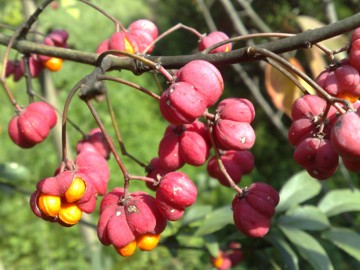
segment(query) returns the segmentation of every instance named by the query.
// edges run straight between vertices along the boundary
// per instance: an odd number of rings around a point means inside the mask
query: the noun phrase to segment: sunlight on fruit
[[[75,176],[71,184],[67,190],[65,194],[66,201],[70,203],[73,202],[74,202],[82,198],[86,190],[86,185],[84,181],[79,177]]]
[[[136,241],[139,249],[143,251],[150,251],[156,247],[157,246],[161,236],[160,234],[144,234],[137,238]]]
[[[61,206],[61,200],[59,196],[54,196],[45,194],[41,194],[38,198],[38,206],[42,213],[48,216],[54,217],[57,216],[60,210]]]
[[[115,247],[116,251],[122,256],[125,257],[132,256],[136,250],[137,244],[136,240],[133,240],[133,241],[123,247]]]
[[[78,223],[82,216],[82,212],[81,210],[76,204],[72,203],[68,203],[61,206],[61,208],[59,212],[59,216],[60,220],[69,225],[73,225],[77,223]]]

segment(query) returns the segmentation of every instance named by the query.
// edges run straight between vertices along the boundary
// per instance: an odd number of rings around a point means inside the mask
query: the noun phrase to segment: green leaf
[[[0,166],[0,178],[1,178],[12,181],[18,181],[20,182],[25,181],[30,179],[30,171],[25,167],[17,163],[13,162],[10,162],[6,163],[1,163]]]
[[[206,235],[205,237],[204,235],[205,246],[211,255],[211,256],[216,257],[218,256],[219,252],[219,243],[218,243],[216,238],[212,235]]]
[[[196,205],[196,204],[190,207],[191,208],[186,209],[182,222],[183,225],[187,225],[193,222],[198,221],[204,218],[207,214],[211,212],[212,208],[212,206],[208,205]]]
[[[322,237],[330,241],[339,248],[353,257],[357,260],[360,261],[360,235],[357,233],[349,229],[343,228],[334,228],[322,234]]]
[[[280,225],[285,225],[289,227],[294,227],[299,229],[308,230],[323,230],[331,226],[330,225],[329,221],[325,214],[320,211],[317,207],[308,205],[306,206],[299,206],[288,211],[286,214],[279,217],[278,221]]]
[[[75,19],[79,19],[80,17],[80,9],[77,5],[77,1],[75,0],[62,0],[62,8],[64,8],[68,14],[74,18]]]
[[[283,237],[277,234],[268,234],[266,237],[273,245],[278,251],[279,252],[283,262],[282,267],[282,269],[294,270],[298,270],[299,268],[297,255]]]
[[[280,202],[276,208],[277,212],[283,211],[295,205],[303,202],[315,196],[319,193],[321,189],[321,185],[318,180],[312,178],[306,171],[302,171],[292,176],[286,183],[285,183],[280,191]]]
[[[212,233],[221,229],[227,225],[229,224],[233,224],[233,215],[232,210],[230,205],[226,206],[218,209],[206,215],[202,225],[196,232],[195,235],[204,235]]]
[[[326,194],[323,198],[318,205],[319,209],[328,216],[333,216],[342,213],[352,211],[360,211],[360,193],[358,190],[352,191],[348,189],[339,189],[337,190],[333,190]]]
[[[279,225],[279,229],[280,228],[291,243],[294,244],[300,255],[312,265],[314,269],[325,270],[333,269],[333,266],[325,250],[316,239],[309,234],[301,230],[291,227],[283,226]]]

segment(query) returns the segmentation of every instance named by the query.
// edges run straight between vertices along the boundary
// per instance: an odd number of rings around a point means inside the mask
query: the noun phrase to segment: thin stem
[[[32,77],[29,65],[29,55],[25,55],[23,58],[24,64],[24,75],[26,79],[26,90],[29,97],[29,102],[32,102],[34,99],[34,92],[32,84]]]
[[[147,182],[151,183],[155,183],[158,182],[154,179],[149,177],[143,176],[129,175],[129,180],[138,180]]]
[[[183,23],[178,23],[178,24],[172,27],[160,35],[144,49],[143,54],[146,54],[149,49],[157,42],[168,35],[177,30],[181,28],[191,32],[192,33],[198,37],[199,39],[203,37],[204,36],[195,29],[182,24]]]
[[[128,191],[130,176],[125,166],[117,152],[115,148],[114,144],[112,140],[108,134],[96,110],[92,103],[90,99],[86,99],[84,100],[91,112],[93,116],[99,127],[104,135],[105,139],[108,143],[111,151],[117,163],[123,174],[124,178],[124,198],[127,198],[129,194]]]
[[[277,62],[270,59],[266,59],[265,61],[269,64],[271,65],[286,76],[288,78],[301,90],[303,94],[309,94],[309,93],[306,88],[302,85],[301,84],[297,77],[295,76],[290,72],[286,69],[284,68],[279,64]]]
[[[160,64],[139,55],[120,50],[108,50],[101,54],[98,59],[98,62],[102,61],[103,58],[107,55],[111,54],[120,55],[118,54],[123,55],[134,59],[139,61],[149,67],[160,72],[169,82],[173,82],[174,79],[172,75],[162,66]]]
[[[217,162],[220,170],[224,175],[228,182],[231,188],[232,188],[240,195],[238,196],[242,196],[243,192],[243,190],[235,184],[231,177],[228,173],[225,167],[222,162],[219,150],[216,145],[215,142],[213,134],[213,125],[211,121],[209,120],[207,120],[207,124],[209,128],[209,132],[211,141],[214,148],[214,151]]]
[[[66,124],[68,120],[67,117],[67,115],[71,101],[76,92],[81,88],[81,86],[85,80],[86,79],[82,79],[73,87],[69,93],[65,102],[63,111],[62,116],[62,160],[64,164],[66,164],[68,160],[67,155],[67,150],[66,129]]]
[[[98,75],[97,79],[100,80],[107,80],[112,81],[126,85],[131,87],[144,93],[157,100],[160,100],[160,96],[145,88],[134,83],[120,78],[116,78],[111,76],[103,75]]]
[[[319,95],[324,98],[327,102],[331,103],[341,114],[345,113],[345,110],[342,108],[337,104],[334,103],[336,102],[340,102],[348,106],[348,102],[344,100],[335,98],[333,97],[329,94],[315,82],[308,76],[304,73],[302,72],[286,60],[278,55],[267,50],[262,48],[253,47],[249,47],[248,49],[248,53],[252,54],[254,53],[258,53],[262,55],[270,58],[278,62],[282,65],[289,70],[293,72],[309,84],[317,93]]]
[[[119,144],[122,155],[123,155],[127,156],[138,164],[142,167],[146,167],[146,164],[145,164],[136,158],[132,155],[127,152],[124,142],[121,135],[119,127],[117,123],[113,108],[111,102],[108,92],[106,91],[105,95],[108,108],[111,119],[115,133],[117,140]]]
[[[223,41],[217,43],[210,46],[201,52],[202,54],[206,54],[215,49],[223,45],[230,43],[237,42],[250,39],[262,37],[272,37],[270,38],[276,37],[281,38],[292,37],[296,35],[297,34],[288,33],[284,33],[273,32],[269,33],[256,33],[233,37]],[[332,58],[335,52],[325,47],[324,45],[317,43],[313,45],[317,47],[321,50],[330,58]]]

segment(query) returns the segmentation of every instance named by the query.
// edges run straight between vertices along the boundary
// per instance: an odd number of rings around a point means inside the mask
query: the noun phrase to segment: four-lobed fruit
[[[271,223],[272,218],[275,213],[275,208],[279,202],[279,194],[275,189],[266,183],[257,182],[250,185],[244,192],[243,196],[236,195],[232,203],[233,215],[235,226],[244,234],[251,237],[263,237],[268,233]]]
[[[328,178],[334,174],[338,166],[339,160],[339,156],[334,150],[331,144],[330,140],[316,137],[307,138],[297,145],[293,155],[296,162],[307,170],[310,175],[315,178],[320,180],[324,180]]]
[[[48,104],[44,102],[33,102],[25,108],[21,110],[18,114],[11,119],[8,126],[8,133],[13,142],[22,148],[30,148],[46,139],[49,133],[51,128],[56,124],[57,118],[56,114],[53,108]]]
[[[249,100],[241,98],[232,98],[228,99],[225,99],[218,104],[217,111],[217,115],[213,129],[214,141],[218,148],[225,150],[248,150],[254,145],[256,137],[254,130],[250,124],[253,120],[255,116],[255,111],[253,105]]]
[[[36,191],[32,195],[30,199],[30,206],[36,216],[52,222],[57,222],[62,225],[67,226],[72,226],[79,222],[83,212],[88,213],[92,213],[96,206],[96,198],[95,190],[91,182],[85,174],[79,173],[72,171],[65,171],[57,173],[54,177],[45,178],[38,182]]]
[[[340,62],[336,65],[325,70],[319,74],[315,81],[327,92],[331,95],[348,100],[351,102],[355,102],[360,96],[360,75],[358,70],[351,65],[347,59]]]
[[[185,209],[195,203],[197,196],[197,189],[195,185],[188,177],[185,173],[179,172],[170,172],[163,177],[160,182],[156,191],[156,203],[159,209],[164,216],[169,220],[173,221],[178,220],[183,216]]]
[[[329,110],[326,117],[323,116],[327,106],[326,102],[320,97],[315,95],[304,95],[296,100],[292,106],[291,115],[293,121],[289,129],[288,134],[288,139],[291,144],[295,146],[299,144],[307,138],[316,136],[319,132],[320,125],[324,125],[323,126],[321,133],[324,139],[329,139],[330,137],[331,129],[333,124],[336,119],[336,109],[332,107]]]
[[[124,198],[124,189],[120,188],[116,188],[105,195],[100,205],[100,216],[97,229],[99,240],[105,245],[113,245],[117,250],[125,248],[130,255],[134,245],[126,246],[136,240],[136,245],[140,245],[141,249],[150,249],[155,247],[156,240],[166,227],[166,220],[159,210],[156,205],[155,198],[144,192],[133,192],[126,198]]]
[[[185,82],[191,84],[204,100],[207,107],[213,106],[216,103],[223,92],[224,84],[222,76],[220,72],[214,65],[209,62],[202,60],[193,60],[188,63],[181,68],[177,73],[177,81],[181,82]]]
[[[199,166],[205,163],[209,155],[211,144],[209,137],[209,131],[206,125],[196,119],[193,123],[181,125],[170,125],[166,128],[164,136],[161,140],[159,146],[158,154],[161,166],[168,171],[180,169],[185,163],[195,166]]]
[[[159,104],[160,106],[160,111],[165,119],[171,123],[175,125],[180,125],[192,123],[204,113],[207,107],[207,103],[199,92],[195,89],[193,85],[185,82],[174,82],[162,93]]]

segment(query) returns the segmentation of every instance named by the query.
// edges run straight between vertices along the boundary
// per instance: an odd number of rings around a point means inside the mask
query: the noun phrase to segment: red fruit
[[[36,143],[29,141],[19,132],[18,121],[18,117],[20,116],[14,116],[10,121],[8,127],[8,132],[9,136],[14,143],[22,148],[30,148],[37,144]]]
[[[49,126],[49,128],[51,128],[55,126],[57,121],[57,116],[55,111],[52,106],[45,102],[33,102],[29,104],[26,110],[28,111],[35,112],[37,113],[42,114],[45,119],[45,120]]]
[[[159,159],[162,167],[166,170],[171,171],[176,170],[180,168],[184,165],[184,161],[181,157],[179,150],[179,136],[174,132],[170,132],[172,133],[165,134],[165,135],[160,142],[158,152]]]
[[[19,61],[15,61],[14,64],[13,79],[15,82],[21,79],[24,74],[24,70],[23,65],[21,65]]]
[[[161,213],[157,207],[155,198],[143,192],[139,193],[134,192],[131,196],[131,198],[124,203],[125,212],[128,224],[130,228],[136,237],[148,233],[155,234],[159,234],[164,231],[167,222],[165,218]]]
[[[152,22],[148,20],[144,19],[140,19],[131,23],[128,28],[130,31],[141,30],[146,32],[150,34],[153,40],[155,40],[158,36],[158,29],[156,25]]]
[[[221,119],[225,119],[240,122],[245,122],[250,123],[254,120],[255,116],[255,110],[253,105],[249,100],[242,98],[228,98],[223,100],[218,104],[217,111],[220,116]]]
[[[359,71],[355,68],[349,64],[347,60],[344,60],[336,66],[325,70],[317,77],[315,81],[326,91],[330,94],[336,97],[341,98],[347,99],[351,102],[355,102],[360,95],[360,88],[359,84],[360,82],[360,78]]]
[[[12,60],[8,60],[6,67],[5,73],[5,77],[7,78],[13,74],[15,69],[15,65],[13,61]]]
[[[160,100],[160,110],[164,118],[171,123],[177,125],[187,124],[193,122],[199,117],[203,114],[206,109],[207,105],[202,97],[191,84],[184,82],[178,82],[170,85],[170,87],[165,91],[163,93]]]
[[[209,147],[206,142],[204,138],[198,133],[189,131],[185,131],[180,135],[179,146],[179,152],[182,159],[185,163],[195,166],[199,166],[205,163],[209,155]]]
[[[160,211],[167,220],[174,221],[180,220],[183,216],[185,212],[185,208],[178,208],[166,203],[159,197],[156,201],[157,206]]]
[[[170,172],[164,176],[161,180],[156,193],[156,197],[157,201],[161,201],[178,209],[182,209],[191,206],[196,200],[197,195],[197,191],[196,187],[193,182],[189,179],[187,175],[181,172]]]
[[[353,49],[349,51],[349,63],[360,72],[360,51],[358,48],[357,50]],[[358,40],[355,42],[358,43],[360,48],[360,41]],[[354,41],[353,45],[355,43]]]
[[[270,227],[271,221],[275,208],[279,201],[279,196],[276,190],[275,190],[270,186],[264,183],[253,183],[245,192],[245,193],[242,197],[236,196],[235,197],[232,203],[234,221],[237,228],[246,235],[252,237],[262,237],[267,234]]]
[[[102,156],[106,159],[109,159],[111,150],[109,145],[105,138],[105,137],[100,128],[95,128],[90,131],[88,136],[82,140],[77,143],[76,148],[77,153],[79,153],[83,151],[87,151],[96,152]]]
[[[57,29],[52,31],[48,34],[47,38],[50,38],[53,42],[53,46],[66,48],[67,47],[67,42],[69,35],[69,33],[65,30]]]
[[[320,180],[323,180],[328,178],[334,174],[338,166],[338,162],[339,158],[338,154],[334,151],[329,140],[313,137],[315,138],[308,138],[302,141],[296,148],[294,154],[294,158],[297,163],[306,169],[311,176]]]
[[[142,30],[134,30],[130,32],[137,37],[139,41],[139,52],[143,52],[147,47],[150,43],[152,43],[154,39],[153,38],[149,32]],[[155,46],[156,45],[152,45],[148,50],[147,53],[151,53],[153,50]]]
[[[107,163],[105,159],[100,154],[91,152],[82,152],[75,158],[75,163],[78,169],[78,172],[87,175],[87,176],[93,184],[97,193],[100,195],[104,195],[106,192],[108,183],[110,176],[110,171]]]
[[[147,167],[146,166],[147,177],[153,178],[156,180],[159,178],[157,177],[161,177],[170,172],[170,170],[165,169],[162,167],[160,159],[157,157],[152,159]],[[147,187],[156,192],[157,186],[150,182],[146,182]]]
[[[41,142],[48,136],[50,129],[45,116],[36,112],[30,110],[24,109],[19,115],[14,117],[10,122],[8,132],[10,137],[13,141],[15,143],[22,147],[28,148],[32,146],[29,145],[34,145]]]
[[[204,100],[208,107],[214,105],[222,94],[224,88],[224,84],[222,76],[219,70],[212,64],[206,61],[202,60],[193,60],[188,63],[179,70],[177,74],[177,80],[180,82],[185,82],[191,84]]]
[[[344,158],[342,158],[343,163],[346,168],[350,171],[356,172],[360,172],[360,160],[348,160]]]
[[[218,31],[214,31],[209,34],[201,39],[199,43],[199,51],[202,51],[211,46],[222,41],[230,39],[229,38],[225,33]],[[229,52],[232,48],[232,44],[230,43],[226,43],[228,44],[223,45],[212,50],[210,53]]]
[[[109,46],[109,40],[111,39],[106,39],[100,43],[96,50],[96,53],[99,54],[103,53],[104,52],[109,50],[110,49]]]
[[[152,234],[159,234],[166,228],[166,220],[157,208],[155,203],[155,199],[149,195],[143,192],[134,192],[127,198],[123,198],[124,192],[122,188],[115,188],[113,191],[104,196],[100,206],[100,218],[98,224],[98,236],[100,240],[104,245],[108,245],[112,244],[116,247],[123,247],[133,241],[140,235],[149,233]]]
[[[317,96],[313,95],[305,95],[305,96],[298,98],[294,103],[292,107],[292,116],[293,122],[290,127],[288,134],[289,142],[293,145],[297,145],[307,138],[317,136],[315,135],[319,133],[322,123],[324,127],[321,132],[323,137],[326,139],[330,139],[331,128],[336,119],[336,108],[331,107],[325,119],[323,119],[323,114],[326,108],[326,102],[321,98]]]
[[[109,42],[109,49],[114,50],[118,50],[125,51],[131,53],[136,53],[138,49],[138,45],[136,40],[135,40],[134,36],[127,32],[116,32],[110,37]]]
[[[227,172],[233,181],[237,184],[241,182],[242,175],[250,173],[254,166],[254,157],[252,153],[247,150],[239,151],[230,150],[223,153],[220,158]],[[224,175],[220,170],[215,156],[208,161],[207,170],[210,176],[215,178],[219,180],[222,185],[226,186],[230,186],[229,182]]]
[[[340,115],[333,126],[331,133],[331,144],[335,151],[342,157],[348,160],[360,160],[360,118],[359,111],[355,112],[348,112],[342,115]]]
[[[229,120],[224,119],[220,119],[215,122],[214,128],[214,136],[215,142],[220,149],[227,150],[248,150],[254,145],[256,137],[255,133],[253,129],[249,123],[245,122],[240,122]]]

